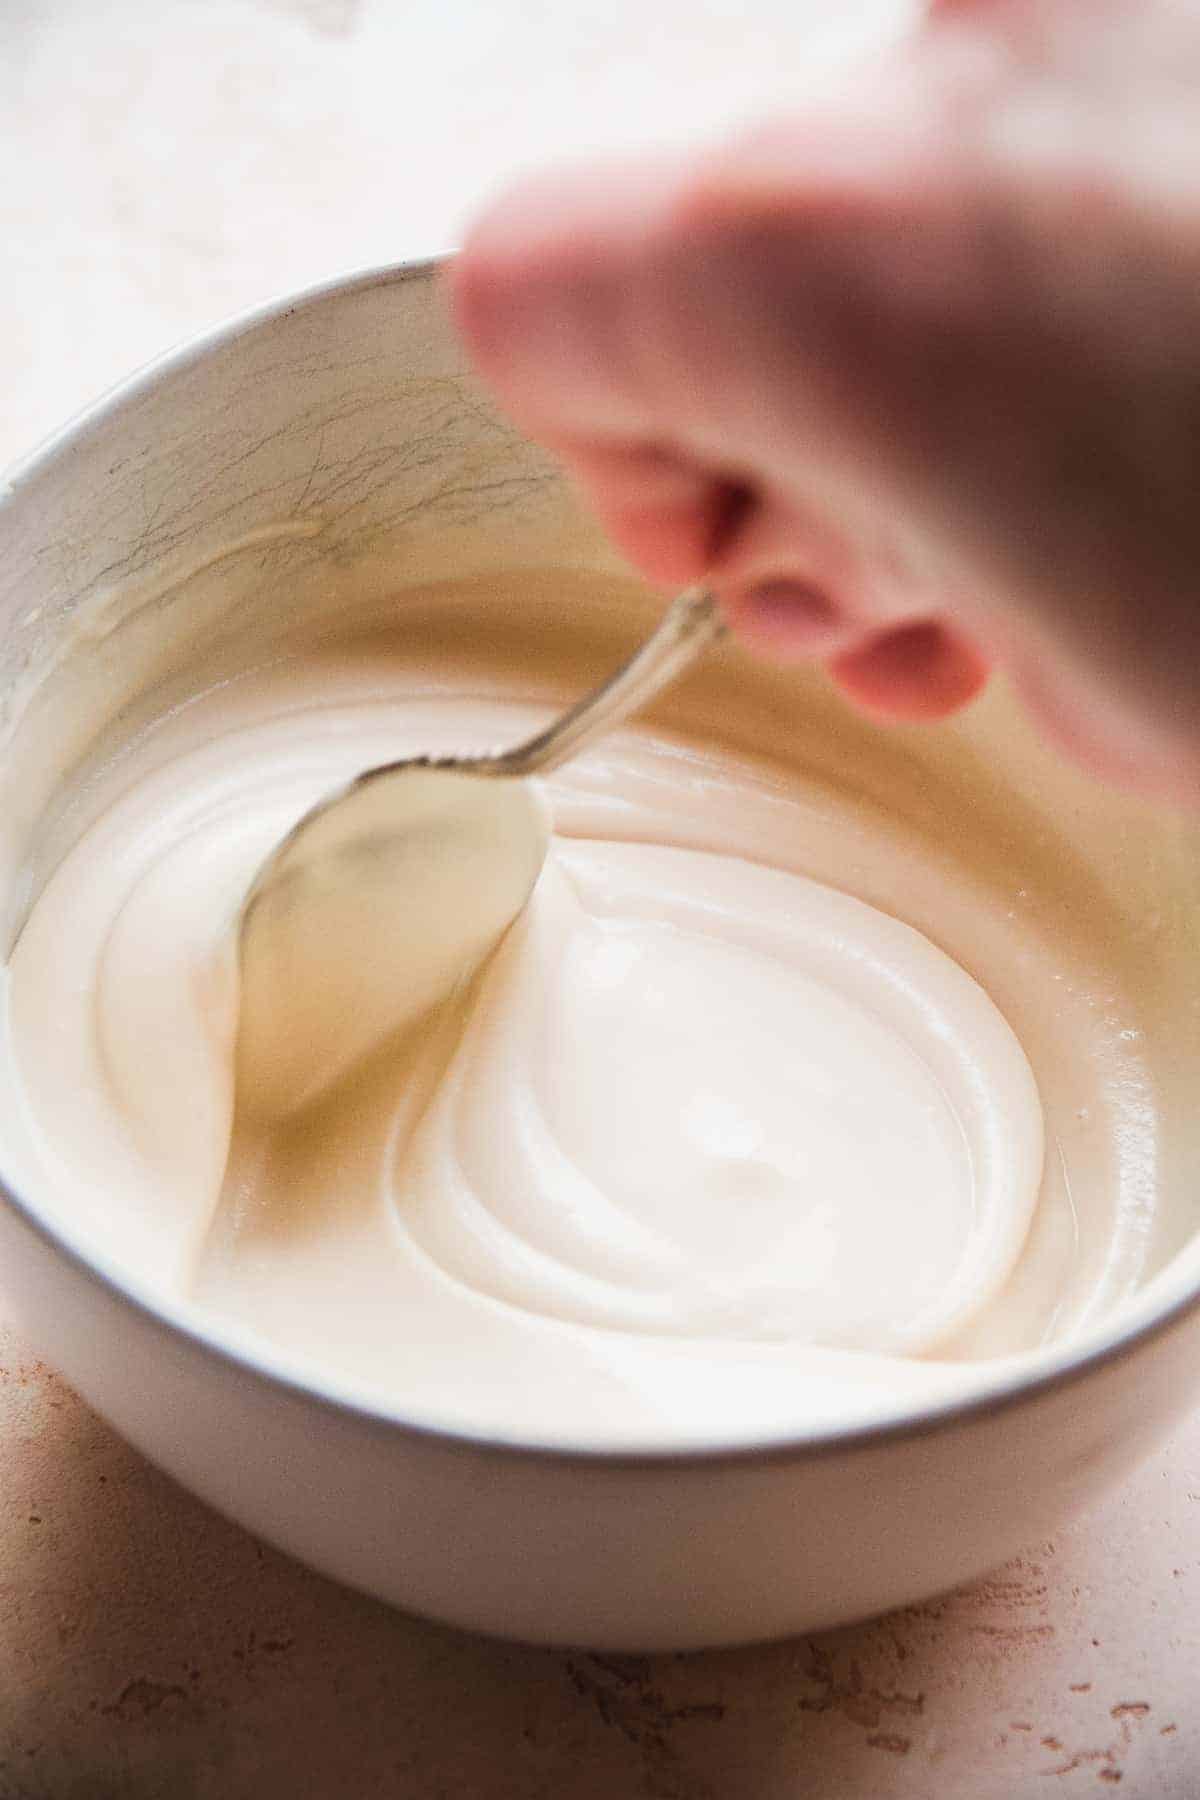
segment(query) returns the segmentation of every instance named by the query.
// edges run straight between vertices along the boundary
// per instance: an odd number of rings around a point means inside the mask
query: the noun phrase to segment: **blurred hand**
[[[881,716],[932,720],[965,704],[999,662],[1049,735],[1097,774],[1151,794],[1200,803],[1200,0],[942,0],[920,37],[858,73],[843,96],[699,158],[637,161],[532,183],[500,201],[476,226],[450,276],[455,317],[479,367],[515,420],[566,459],[621,548],[652,581],[673,588],[709,575],[746,640],[779,657],[818,657],[853,700]]]

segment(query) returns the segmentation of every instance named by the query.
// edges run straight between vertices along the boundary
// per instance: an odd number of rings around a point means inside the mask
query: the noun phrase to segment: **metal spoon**
[[[521,912],[543,866],[551,828],[542,797],[522,778],[551,771],[604,730],[628,717],[694,662],[725,630],[715,596],[698,588],[676,598],[650,640],[605,682],[532,738],[507,751],[472,756],[408,759],[372,769],[314,807],[291,830],[260,870],[244,902],[239,926],[240,1004],[235,1063],[238,1117],[269,1124],[312,1103],[388,1040],[396,1037],[467,980]]]

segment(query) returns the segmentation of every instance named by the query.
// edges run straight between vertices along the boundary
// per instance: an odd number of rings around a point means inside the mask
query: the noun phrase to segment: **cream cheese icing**
[[[1077,982],[1040,1007],[1032,1037],[989,994],[993,966],[1007,997],[1064,972],[993,893],[911,833],[798,775],[641,725],[617,734],[545,783],[555,836],[530,904],[476,977],[311,1106],[272,1124],[235,1105],[236,914],[262,860],[309,805],[366,766],[409,754],[515,740],[545,715],[502,690],[437,692],[364,647],[303,657],[214,688],[157,731],[155,757],[83,834],[39,897],[12,959],[7,1026],[31,1136],[67,1211],[140,1277],[334,1384],[431,1420],[495,1433],[611,1445],[683,1443],[862,1418],[961,1389],[976,1356],[1005,1357],[1072,1330],[1136,1281],[1146,1226],[1137,1178],[1156,1142],[1136,1025],[1121,1026]],[[878,901],[887,887],[931,894],[952,943],[973,918],[990,968],[976,972]],[[1096,1218],[1080,1228],[1071,1167],[1085,1172]],[[1079,1052],[1069,1077],[1053,1063],[1064,1042]]]

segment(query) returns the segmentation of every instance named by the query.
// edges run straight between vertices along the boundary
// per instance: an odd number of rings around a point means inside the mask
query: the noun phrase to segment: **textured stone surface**
[[[1120,1789],[1143,1800],[1193,1800],[1200,1788],[1200,1719],[1198,1715],[1200,1476],[1196,1434],[1178,1443],[1087,1524],[1071,1528],[974,1587],[871,1624],[777,1646],[695,1656],[622,1657],[543,1651],[473,1639],[393,1612],[307,1572],[209,1512],[122,1445],[56,1377],[3,1336],[0,1354],[0,1800],[208,1800],[420,1796],[426,1800],[847,1800],[1019,1800]]]
[[[811,1800],[1036,1800],[1117,1790],[1138,1800],[1196,1800],[1200,1785],[1200,1422],[1094,1516],[973,1588],[864,1627],[780,1646],[695,1657],[618,1658],[544,1652],[474,1640],[395,1614],[306,1572],[208,1512],[130,1452],[46,1369],[0,1328],[0,1800],[375,1800]],[[842,45],[900,15],[900,0],[850,6],[806,0],[573,0],[261,0],[5,0],[0,6],[0,216],[6,276],[0,287],[0,463],[15,455],[134,364],[241,305],[339,269],[450,243],[460,213],[498,175],[550,151],[697,134],[774,104]]]

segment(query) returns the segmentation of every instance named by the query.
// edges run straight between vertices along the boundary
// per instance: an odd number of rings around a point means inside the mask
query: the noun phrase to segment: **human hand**
[[[965,704],[1000,663],[1047,734],[1102,777],[1153,795],[1200,805],[1200,494],[1200,5],[1186,0],[942,0],[919,37],[863,69],[842,97],[696,159],[650,159],[533,182],[500,201],[477,225],[451,272],[451,301],[467,345],[506,409],[575,471],[614,539],[650,580],[671,587],[711,578],[743,637],[775,656],[819,658],[854,701],[883,717],[933,720]]]

